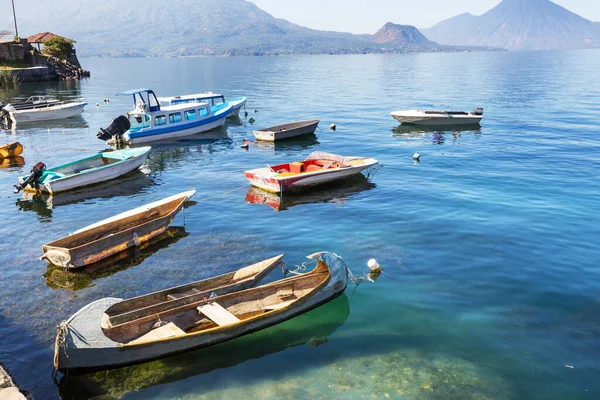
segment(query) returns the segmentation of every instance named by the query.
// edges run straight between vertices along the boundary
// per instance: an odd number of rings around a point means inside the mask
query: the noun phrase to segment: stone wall
[[[24,61],[26,52],[27,54],[26,47],[21,43],[5,42],[0,44],[0,58],[6,59],[12,61]]]

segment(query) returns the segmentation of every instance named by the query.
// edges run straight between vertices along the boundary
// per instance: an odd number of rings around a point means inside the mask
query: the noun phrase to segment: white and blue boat
[[[178,138],[208,131],[223,125],[226,119],[232,113],[233,107],[230,103],[224,103],[212,105],[206,102],[193,102],[162,106],[154,92],[149,89],[137,89],[116,94],[117,96],[128,95],[133,96],[134,110],[127,113],[127,116],[121,116],[112,121],[111,125],[105,129],[101,128],[97,138],[107,141],[110,145],[121,143],[134,144]]]
[[[165,97],[158,97],[159,103],[163,106],[171,106],[181,104],[199,102],[205,102],[212,106],[214,106],[226,103],[232,105],[233,109],[230,116],[235,117],[239,117],[239,111],[245,106],[247,99],[246,97],[237,97],[226,101],[223,95],[211,92],[207,92],[203,93],[177,96]]]

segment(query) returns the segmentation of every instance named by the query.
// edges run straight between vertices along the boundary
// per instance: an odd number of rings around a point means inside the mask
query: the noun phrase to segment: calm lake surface
[[[23,144],[25,165],[0,168],[0,215],[3,225],[0,247],[0,357],[21,387],[32,391],[35,398],[215,399],[244,398],[280,399],[313,398],[492,399],[596,399],[600,397],[600,151],[598,136],[600,109],[600,51],[544,52],[172,59],[82,59],[93,78],[82,81],[0,88],[0,99],[42,94],[85,99],[89,104],[80,119],[20,126],[16,131],[0,130],[0,143],[17,140]],[[223,273],[283,252],[289,268],[304,262],[304,256],[322,249],[339,253],[356,276],[365,273],[367,260],[375,257],[385,270],[375,283],[350,284],[344,295],[318,309],[277,326],[222,345],[132,367],[78,377],[51,379],[55,326],[86,304],[101,297],[130,297]],[[39,160],[52,166],[109,148],[94,135],[113,118],[131,109],[131,99],[114,96],[115,92],[146,86],[165,96],[210,90],[232,97],[248,95],[248,117],[209,134],[155,146],[142,170],[96,188],[52,197],[13,195],[11,186]],[[104,268],[74,275],[40,261],[41,245],[111,215],[192,188],[198,189],[195,202],[176,218],[165,241]],[[314,150],[378,158],[381,166],[366,177],[299,196],[284,197],[278,213],[269,205],[248,203],[244,170],[303,158]],[[395,109],[434,108],[467,110],[484,107],[482,129],[440,132],[401,127],[388,114]],[[252,138],[252,129],[313,117],[322,119],[316,138],[240,149],[242,138]],[[415,152],[422,154],[420,164],[411,159]],[[280,270],[269,279],[281,278]]]

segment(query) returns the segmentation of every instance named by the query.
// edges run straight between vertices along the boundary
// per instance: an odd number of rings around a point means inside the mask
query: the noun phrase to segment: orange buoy
[[[0,158],[12,158],[18,156],[23,153],[23,148],[21,144],[18,142],[13,142],[0,146]]]

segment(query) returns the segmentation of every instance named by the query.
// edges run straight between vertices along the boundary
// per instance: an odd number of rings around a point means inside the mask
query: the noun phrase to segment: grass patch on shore
[[[7,59],[0,58],[0,70],[6,69],[23,68],[27,68],[31,66],[23,62],[19,61],[5,60]]]

